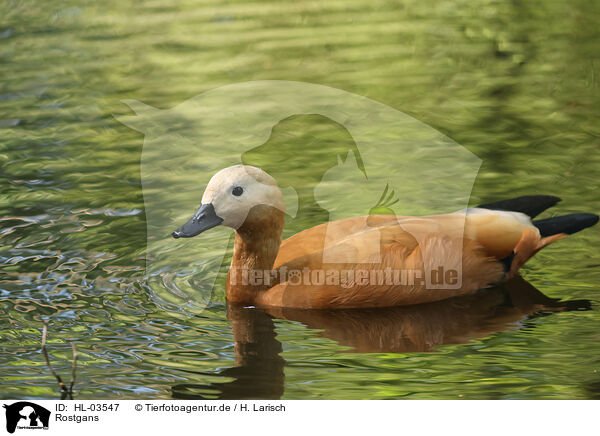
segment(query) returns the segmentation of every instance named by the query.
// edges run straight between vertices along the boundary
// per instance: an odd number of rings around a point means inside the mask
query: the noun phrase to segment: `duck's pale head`
[[[269,206],[285,212],[284,200],[275,179],[259,168],[245,165],[236,165],[224,169],[216,173],[209,182],[204,192],[201,202],[201,206],[188,222],[172,233],[175,238],[195,236],[211,228],[221,225],[227,226],[237,230],[245,223],[254,208],[261,206]]]

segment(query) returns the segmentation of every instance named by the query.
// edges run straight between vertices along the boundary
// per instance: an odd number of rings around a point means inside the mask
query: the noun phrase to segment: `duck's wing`
[[[276,265],[280,282],[259,296],[257,304],[261,306],[275,306],[305,308],[347,308],[395,306],[431,302],[469,293],[498,281],[505,274],[501,263],[487,255],[479,245],[467,239],[451,237],[438,232],[432,232],[426,235],[415,235],[394,225],[377,228],[354,234],[325,249],[301,255],[283,264]],[[327,256],[338,261],[334,263],[322,262]],[[373,249],[372,240],[377,240],[377,250]],[[363,262],[353,262],[358,256]],[[453,275],[448,280],[447,272]],[[443,272],[434,277],[437,271]]]
[[[435,234],[439,237],[467,239],[481,246],[487,255],[499,260],[510,255],[521,239],[525,230],[529,229],[535,234],[540,234],[526,215],[516,212],[510,212],[481,209],[471,209],[450,214],[415,217],[380,215],[357,217],[325,223],[299,233],[283,241],[274,267],[279,267],[309,256],[322,256],[333,250],[339,252],[338,262],[356,263],[353,259],[361,258],[373,260],[382,246],[388,244],[401,244],[408,250],[413,250],[419,243]],[[329,255],[330,260],[337,257]],[[372,244],[375,239],[378,244]]]
[[[482,210],[422,217],[371,216],[338,221],[310,229],[284,241],[275,264],[277,270],[307,272],[322,270],[324,274],[363,271],[371,280],[366,282],[354,279],[344,285],[338,283],[326,284],[304,283],[304,275],[299,285],[285,279],[264,294],[259,304],[270,306],[317,308],[368,307],[416,304],[440,300],[469,293],[492,284],[513,274],[510,260],[507,265],[500,261],[513,253],[512,267],[518,264],[514,272],[540,247],[540,233],[523,214]],[[403,272],[420,271],[418,280],[401,284],[373,283],[372,276],[386,270]],[[445,271],[457,271],[459,282],[434,286],[432,271],[441,269]]]

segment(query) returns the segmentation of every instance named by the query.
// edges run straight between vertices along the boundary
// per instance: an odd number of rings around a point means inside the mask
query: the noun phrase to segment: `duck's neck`
[[[284,219],[284,212],[269,206],[260,206],[253,209],[248,216],[245,222],[235,233],[234,251],[231,265],[227,278],[227,300],[232,303],[247,304],[253,304],[259,294],[273,286],[276,278],[270,273],[279,250]]]

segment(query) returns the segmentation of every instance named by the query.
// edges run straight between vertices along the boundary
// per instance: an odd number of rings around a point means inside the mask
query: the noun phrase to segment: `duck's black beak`
[[[171,234],[175,238],[187,238],[195,236],[209,229],[219,225],[224,221],[216,213],[212,203],[202,204],[198,210],[190,220]]]

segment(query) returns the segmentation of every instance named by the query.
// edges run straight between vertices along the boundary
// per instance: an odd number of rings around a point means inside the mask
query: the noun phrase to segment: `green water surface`
[[[203,0],[165,1],[4,0],[0,9],[0,398],[59,398],[58,387],[40,352],[41,327],[47,319],[49,352],[56,371],[69,380],[72,341],[79,352],[76,399],[149,398],[418,399],[600,399],[600,227],[592,228],[544,250],[522,270],[524,279],[462,301],[412,308],[331,313],[264,313],[255,309],[227,309],[221,280],[208,307],[195,315],[162,300],[170,271],[145,279],[147,230],[140,167],[144,136],[114,119],[132,112],[120,101],[133,98],[164,110],[221,85],[264,79],[293,80],[331,86],[384,103],[433,127],[483,159],[472,193],[471,204],[530,194],[552,194],[564,198],[551,214],[600,211],[598,188],[600,165],[600,3],[586,0],[442,0],[229,1]],[[285,229],[287,235],[328,220],[326,211],[316,206],[311,193],[323,172],[336,162],[335,150],[353,148],[346,130],[316,115],[299,115],[279,124],[267,144],[242,156],[244,162],[261,166],[298,189],[300,213]],[[216,156],[204,156],[206,170],[217,171]],[[184,271],[176,279],[193,288]],[[549,298],[561,298],[571,303],[556,306]],[[391,155],[383,158],[401,162],[403,156]]]

